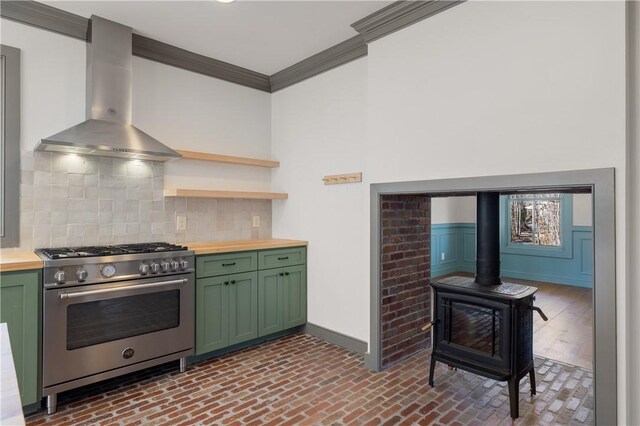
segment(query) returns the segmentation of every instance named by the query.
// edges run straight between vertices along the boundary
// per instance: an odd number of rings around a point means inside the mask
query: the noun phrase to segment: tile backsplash
[[[271,238],[271,200],[210,199],[177,197],[164,197],[164,164],[159,162],[38,152],[33,152],[33,161],[22,161],[21,181],[20,249],[31,250],[35,248],[162,241],[175,243],[265,238]],[[185,215],[187,219],[186,231],[176,231],[176,215]],[[252,216],[260,216],[260,227],[252,228]]]

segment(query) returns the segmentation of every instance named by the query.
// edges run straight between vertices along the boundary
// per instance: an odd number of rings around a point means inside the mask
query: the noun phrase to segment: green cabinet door
[[[229,320],[229,345],[233,345],[239,343],[258,337],[258,281],[256,272],[248,272],[250,273],[235,274],[224,277],[230,282],[227,286],[228,292]]]
[[[0,274],[0,322],[7,323],[10,343],[20,391],[21,400],[23,406],[35,403],[39,400],[38,374],[39,374],[40,304],[41,284],[40,271],[19,271]]]
[[[228,285],[224,285],[224,281],[228,282],[228,277],[221,276],[196,280],[196,354],[198,355],[229,346],[228,323],[229,314],[228,316],[227,289]]]
[[[307,304],[306,269],[305,265],[282,268],[284,275],[282,278],[283,282],[284,310],[283,308],[284,322],[284,329],[286,329],[305,324],[307,319]]]
[[[280,276],[283,272],[278,269],[274,270],[259,271],[258,290],[258,332],[260,337],[280,331],[284,329],[283,320],[284,316],[283,305],[284,298],[282,280]]]

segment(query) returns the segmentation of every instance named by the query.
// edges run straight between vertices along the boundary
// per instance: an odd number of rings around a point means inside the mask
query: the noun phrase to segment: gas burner
[[[153,242],[151,243],[128,244],[122,245],[118,245],[117,247],[123,250],[127,253],[152,253],[157,252],[178,251],[187,250],[187,247],[172,244],[168,243],[158,242]]]
[[[168,243],[156,242],[151,243],[128,244],[108,246],[96,246],[43,249],[38,249],[37,252],[41,253],[49,259],[61,259],[85,257],[108,256],[144,253],[152,253],[189,250],[185,247]]]

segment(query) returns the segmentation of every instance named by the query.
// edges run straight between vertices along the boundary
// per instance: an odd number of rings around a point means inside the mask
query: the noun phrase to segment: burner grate
[[[144,243],[101,246],[69,247],[46,249],[40,249],[38,250],[50,259],[61,259],[86,257],[109,256],[129,254],[164,252],[189,250],[184,246],[160,242],[154,242],[152,243]]]

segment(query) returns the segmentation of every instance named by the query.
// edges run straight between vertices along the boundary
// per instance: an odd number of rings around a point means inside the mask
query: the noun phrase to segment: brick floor
[[[27,425],[53,424],[58,425],[183,425],[204,424],[253,425],[365,425],[443,425],[511,425],[506,385],[465,372],[448,369],[439,363],[436,373],[436,388],[427,385],[429,351],[424,351],[381,373],[370,373],[363,365],[363,357],[307,335],[296,334],[219,358],[190,365],[186,374],[177,373],[177,362],[63,393],[59,397],[58,412],[50,416],[41,411],[27,418]],[[515,423],[519,425],[593,424],[593,408],[592,373],[584,369],[537,357],[538,394],[532,398],[529,394],[529,379],[522,379],[520,390],[520,417]]]

